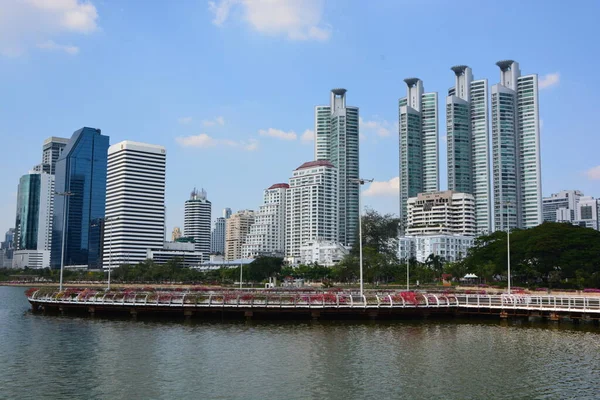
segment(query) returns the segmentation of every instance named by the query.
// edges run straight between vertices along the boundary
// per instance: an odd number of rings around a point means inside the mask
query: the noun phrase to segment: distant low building
[[[240,259],[236,259],[227,261],[218,259],[216,259],[213,261],[206,261],[196,266],[191,268],[201,271],[216,270],[223,268],[237,268],[241,265],[242,267],[250,264],[255,260],[252,258],[242,258]]]
[[[349,249],[345,247],[340,243],[334,241],[320,240],[313,240],[305,243],[300,249],[300,264],[318,264],[324,266],[332,266],[338,263],[349,253]]]
[[[165,242],[162,248],[153,248],[147,249],[147,259],[151,259],[157,264],[164,264],[175,259],[179,259],[184,267],[195,267],[201,264],[203,260],[204,254],[195,250],[195,242]]]
[[[425,262],[430,255],[440,256],[446,261],[452,262],[460,260],[466,257],[469,249],[474,246],[475,238],[470,236],[454,235],[443,235],[404,236],[399,238],[398,249],[398,256],[400,260],[405,260],[410,258],[414,258],[419,262]]]

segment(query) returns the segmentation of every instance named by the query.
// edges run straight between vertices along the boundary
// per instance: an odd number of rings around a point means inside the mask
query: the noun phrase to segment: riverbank
[[[197,284],[167,283],[111,283],[111,289],[115,290],[134,289],[141,289],[148,288],[166,290],[184,290],[201,288],[212,289],[225,289],[232,290],[239,289],[239,286],[228,286]],[[506,289],[496,288],[484,288],[477,286],[455,286],[451,287],[434,286],[430,287],[412,287],[411,290],[424,290],[436,292],[442,292],[450,290],[451,292],[495,295],[505,293]],[[577,296],[594,297],[600,297],[600,293],[592,293],[581,291],[567,291],[558,289],[547,291],[540,291],[520,289],[513,294],[534,295]],[[14,281],[10,282],[0,282],[0,286],[33,287],[58,287],[58,283],[50,282],[31,282]],[[81,281],[82,282],[66,282],[62,284],[66,288],[89,288],[100,289],[108,287],[106,282]],[[317,291],[338,290],[358,290],[358,286],[345,286],[328,288],[324,288],[320,285],[307,285],[302,288],[308,290],[312,289]],[[389,286],[367,287],[364,290],[371,291],[404,291],[405,289],[397,285],[391,285]],[[244,285],[243,289],[260,290],[264,288],[252,285]]]

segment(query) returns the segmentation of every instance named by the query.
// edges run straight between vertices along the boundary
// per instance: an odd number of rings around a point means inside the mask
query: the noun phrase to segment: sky
[[[476,79],[487,78],[491,86],[499,81],[498,59],[518,60],[523,74],[538,73],[540,80],[542,187],[544,197],[563,189],[578,189],[591,196],[600,197],[600,75],[598,71],[600,59],[600,2],[588,0],[566,3],[553,0],[506,1],[384,0],[357,1],[339,0],[179,0],[175,1],[63,0],[0,0],[0,188],[0,234],[14,226],[18,179],[41,161],[42,143],[49,136],[69,137],[83,125],[101,129],[113,145],[125,139],[161,145],[167,148],[167,228],[182,227],[184,204],[194,187],[205,189],[213,206],[213,219],[221,215],[221,209],[259,209],[264,189],[273,184],[288,181],[294,169],[313,158],[314,106],[329,103],[329,90],[339,87],[347,88],[347,104],[361,108],[360,176],[376,180],[371,186],[364,185],[364,205],[384,213],[398,213],[398,99],[406,95],[405,77],[422,78],[426,90],[440,93],[440,187],[447,189],[444,97],[454,82],[453,65],[464,64],[470,66]]]

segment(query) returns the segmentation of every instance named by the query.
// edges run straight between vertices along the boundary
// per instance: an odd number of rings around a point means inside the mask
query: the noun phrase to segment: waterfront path
[[[553,319],[563,316],[586,319],[600,319],[600,297],[536,295],[447,294],[414,292],[372,293],[361,295],[350,292],[317,292],[307,293],[290,291],[254,292],[229,290],[200,293],[188,292],[101,292],[83,290],[79,292],[45,293],[39,290],[29,294],[28,299],[34,311],[61,310],[86,310],[93,314],[97,312],[125,312],[136,313],[181,312],[187,316],[214,311],[243,312],[248,318],[256,313],[265,314],[290,313],[307,314],[318,317],[324,314],[364,314],[374,317],[388,314],[418,314],[427,315],[435,313],[474,314],[497,314],[501,316],[513,315],[546,317]]]

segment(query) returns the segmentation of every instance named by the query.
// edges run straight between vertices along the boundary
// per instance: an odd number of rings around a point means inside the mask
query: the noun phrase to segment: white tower
[[[166,151],[163,146],[128,141],[124,141],[108,147],[108,156],[106,208],[104,223],[103,267],[108,268],[110,263],[112,269],[124,263],[133,264],[146,260],[147,248],[161,248],[164,242],[165,218]]]

